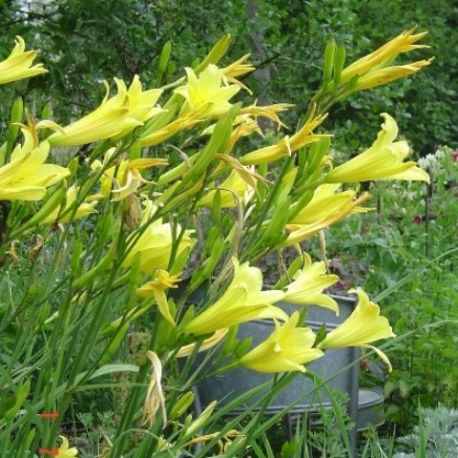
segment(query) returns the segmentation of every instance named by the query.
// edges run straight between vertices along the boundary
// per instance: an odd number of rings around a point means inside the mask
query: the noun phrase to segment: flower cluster
[[[340,279],[329,271],[325,260],[315,261],[302,249],[301,242],[323,236],[330,226],[354,214],[370,211],[364,205],[371,195],[359,191],[359,183],[376,180],[429,180],[428,174],[407,158],[410,151],[407,141],[398,140],[398,127],[393,116],[382,112],[383,124],[373,144],[346,162],[335,164],[331,152],[331,135],[324,130],[330,106],[353,93],[409,75],[429,64],[431,60],[390,67],[396,56],[424,46],[416,44],[425,34],[407,31],[369,55],[342,69],[337,52],[327,52],[323,85],[312,102],[301,127],[270,145],[265,142],[261,118],[281,129],[285,127],[280,116],[291,104],[258,105],[255,101],[244,105],[242,93],[252,93],[242,79],[254,69],[246,56],[224,67],[217,64],[229,46],[227,37],[220,41],[202,63],[186,69],[184,77],[162,88],[148,88],[136,74],[130,84],[115,78],[117,92],[112,97],[106,81],[106,95],[98,107],[63,127],[53,120],[23,120],[22,109],[16,107],[7,143],[1,147],[0,200],[8,202],[1,216],[2,244],[13,247],[19,237],[25,241],[31,231],[40,232],[45,250],[60,236],[60,247],[67,243],[67,237],[76,236],[69,263],[61,262],[70,305],[44,317],[37,331],[42,338],[60,318],[67,327],[72,321],[67,314],[83,310],[75,322],[92,324],[65,330],[79,343],[63,351],[76,352],[68,369],[71,391],[94,373],[85,369],[84,362],[109,363],[119,351],[128,331],[145,322],[152,336],[144,356],[154,365],[146,396],[144,417],[150,425],[160,415],[164,424],[175,414],[166,410],[168,391],[162,387],[165,379],[181,369],[175,360],[213,349],[221,342],[239,350],[225,353],[229,367],[242,366],[263,373],[306,371],[306,364],[324,355],[327,349],[354,346],[373,348],[389,365],[388,357],[370,344],[395,335],[386,319],[362,289],[347,291],[358,296],[358,304],[350,317],[328,335],[319,337],[306,324],[307,306],[318,305],[339,314],[338,305],[327,290]],[[10,56],[0,64],[0,84],[46,73],[41,64],[31,66],[37,52],[27,51],[20,37]],[[257,346],[231,346],[239,325],[255,320],[270,320],[275,326],[273,333]],[[293,247],[299,254],[291,264],[280,262],[277,286],[268,287],[256,262],[275,250],[280,255],[285,247]],[[79,157],[59,166],[53,148],[81,147]],[[199,423],[211,414],[210,409],[193,423],[187,421],[186,443]],[[61,451],[67,456],[77,456],[64,437]],[[289,316],[282,304],[295,303],[297,310]],[[24,141],[15,142],[20,125]],[[251,136],[258,135],[256,146],[250,143]],[[85,300],[85,307],[75,306]]]

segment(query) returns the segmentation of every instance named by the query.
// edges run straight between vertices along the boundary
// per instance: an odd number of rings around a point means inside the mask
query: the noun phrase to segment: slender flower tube
[[[51,224],[57,221],[60,223],[66,223],[70,221],[70,217],[72,217],[72,221],[88,216],[98,212],[95,208],[98,202],[82,202],[74,213],[71,209],[77,199],[78,189],[76,186],[72,186],[67,190],[66,197],[65,207],[61,209],[59,207],[54,209],[49,215],[40,222],[40,225]],[[59,214],[65,212],[64,216],[58,218]]]
[[[428,32],[414,34],[415,28],[411,29],[403,32],[399,35],[373,52],[357,60],[347,67],[343,69],[340,80],[341,83],[345,83],[355,77],[361,77],[365,75],[369,76],[371,73],[375,73],[388,65],[402,53],[411,52],[409,51],[430,47],[426,45],[420,45],[414,44],[423,38]]]
[[[209,337],[205,339],[200,343],[192,343],[184,346],[179,349],[175,356],[178,358],[190,356],[193,352],[195,347],[198,346],[198,352],[202,352],[214,347],[224,339],[228,332],[228,328],[224,328],[218,330],[213,334]]]
[[[303,257],[304,261],[304,265],[302,269],[298,270],[293,278],[295,280],[286,287],[285,300],[294,303],[308,305],[319,305],[332,310],[338,314],[339,310],[336,301],[329,296],[322,293],[323,290],[336,283],[339,279],[338,275],[327,274],[326,267],[324,262],[317,262],[313,263],[309,255],[305,253]]]
[[[354,346],[367,347],[373,349],[387,364],[391,371],[391,366],[387,357],[382,351],[368,344],[378,340],[395,336],[389,323],[386,317],[380,316],[380,309],[378,305],[370,301],[368,296],[363,290],[357,289],[352,289],[347,292],[357,294],[359,301],[353,313],[339,326],[328,334],[324,340],[319,344],[319,348],[325,349],[334,348],[340,348]]]
[[[0,200],[21,200],[30,201],[41,200],[44,196],[47,188],[61,181],[71,173],[69,169],[52,164],[45,164],[50,148],[49,143],[45,142],[37,144],[30,131],[26,129],[22,129],[24,137],[24,144],[16,146],[12,153],[10,162],[4,166],[0,168]]]
[[[184,97],[186,101],[182,109],[182,116],[191,112],[198,112],[200,116],[208,118],[215,117],[220,117],[229,111],[232,105],[229,101],[233,96],[239,92],[240,87],[236,85],[224,86],[221,70],[216,66],[211,64],[197,76],[191,68],[186,68],[188,80],[186,85],[178,87],[174,92]]]
[[[288,321],[281,325],[275,320],[275,331],[263,342],[245,355],[240,360],[240,364],[252,370],[259,372],[271,373],[297,371],[306,372],[304,365],[322,356],[323,352],[319,349],[312,347],[316,337],[312,330],[308,328],[298,327],[299,313],[295,311]]]
[[[240,265],[237,259],[233,257],[234,273],[233,279],[221,298],[185,325],[183,331],[188,334],[201,335],[213,333],[218,330],[248,321],[258,319],[278,318],[284,321],[288,318],[284,311],[272,305],[284,298],[284,294],[281,290],[262,291],[262,274],[259,268],[249,266],[248,262]]]
[[[154,107],[162,91],[158,89],[143,91],[138,76],[135,76],[128,90],[123,80],[115,78],[118,93],[110,99],[108,83],[104,83],[107,91],[105,97],[99,107],[82,118],[63,128],[57,127],[52,123],[45,121],[41,122],[42,127],[48,127],[57,130],[47,140],[53,145],[64,146],[81,145],[110,138],[116,140],[128,134],[136,127],[164,110]]]
[[[325,177],[325,181],[329,183],[343,183],[358,182],[374,180],[407,180],[409,181],[418,180],[430,182],[429,176],[425,171],[418,167],[414,161],[402,162],[409,153],[409,147],[406,141],[393,142],[398,135],[398,127],[394,119],[386,113],[382,113],[382,116],[385,120],[379,133],[376,140],[370,148],[343,164],[330,171]]]
[[[263,164],[268,163],[289,155],[308,144],[315,142],[324,137],[330,136],[326,134],[314,134],[313,130],[319,126],[326,118],[328,114],[315,116],[316,106],[315,106],[309,117],[300,130],[290,137],[286,136],[276,144],[258,149],[247,154],[241,157],[240,161],[244,164]]]
[[[139,141],[142,146],[154,146],[163,142],[177,133],[183,130],[189,129],[193,127],[200,122],[200,118],[195,114],[190,113],[186,115],[182,116],[166,125],[153,132],[148,134],[149,135],[140,136]]]
[[[35,76],[46,73],[48,72],[41,63],[31,66],[37,54],[35,50],[25,51],[25,41],[19,36],[17,36],[15,45],[8,58],[0,62],[0,84],[6,84],[18,80]]]

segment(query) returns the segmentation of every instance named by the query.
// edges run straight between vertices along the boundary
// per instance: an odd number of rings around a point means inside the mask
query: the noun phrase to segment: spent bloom
[[[29,129],[22,129],[24,137],[24,141],[23,145],[17,145],[11,154],[11,158],[9,163],[0,168],[0,200],[23,200],[30,201],[41,200],[44,196],[47,188],[61,181],[70,174],[70,171],[66,168],[52,164],[46,164],[45,162],[48,156],[50,147],[48,142],[38,143]]]
[[[406,141],[394,141],[398,135],[398,127],[395,120],[388,113],[381,113],[384,120],[377,138],[370,148],[341,165],[334,168],[326,175],[325,180],[329,183],[342,183],[359,182],[373,180],[409,180],[407,181],[419,180],[429,182],[429,176],[425,171],[418,167],[414,161],[403,162],[406,157],[409,153],[409,147]]]
[[[186,70],[188,81],[186,85],[178,87],[174,92],[181,95],[185,98],[185,103],[182,109],[182,114],[186,114],[192,111],[197,112],[202,116],[209,117],[218,117],[228,112],[233,105],[228,101],[241,89],[238,85],[224,85],[223,78],[221,71],[217,66],[210,64],[198,75],[195,74],[194,70],[188,67]]]
[[[323,341],[319,344],[319,348],[325,349],[332,348],[340,348],[352,346],[368,347],[374,350],[388,365],[391,371],[391,366],[387,357],[382,351],[368,344],[378,340],[395,336],[389,323],[387,318],[380,316],[380,309],[378,305],[370,301],[368,296],[363,290],[357,289],[352,289],[347,292],[357,294],[358,298],[358,303],[355,309],[350,316],[340,325],[334,330],[329,333]]]
[[[32,65],[35,58],[36,58],[37,52],[33,50],[25,51],[25,41],[19,36],[17,36],[15,45],[8,58],[0,62],[0,84],[4,84],[18,80],[39,75],[47,72],[42,63],[38,64]]]
[[[327,274],[325,262],[317,262],[313,263],[309,255],[305,253],[303,256],[304,263],[303,268],[297,271],[293,277],[293,282],[287,285],[284,300],[298,304],[311,305],[318,305],[333,310],[338,314],[339,309],[336,301],[322,291],[327,288],[336,283],[339,279],[337,275]]]
[[[232,281],[221,297],[214,303],[184,326],[184,332],[188,334],[202,335],[212,333],[220,329],[225,328],[251,320],[258,319],[278,318],[284,321],[288,318],[283,311],[271,304],[279,301],[284,297],[284,293],[279,290],[262,291],[262,274],[259,268],[249,266],[248,262],[240,265],[237,259],[233,257],[234,273]]]
[[[152,367],[152,372],[150,381],[144,403],[143,412],[143,420],[145,424],[153,425],[155,421],[157,412],[160,410],[162,415],[163,423],[167,424],[167,414],[165,404],[165,398],[162,386],[162,365],[160,360],[156,353],[152,351],[147,351],[146,356],[150,360]]]
[[[283,325],[275,321],[275,329],[271,335],[264,341],[249,352],[240,359],[240,364],[247,367],[252,370],[259,372],[273,373],[295,371],[306,372],[304,365],[322,356],[323,352],[320,349],[312,348],[316,337],[311,329],[297,326],[300,314],[296,311]]]
[[[150,118],[163,111],[155,105],[162,91],[158,89],[143,91],[139,77],[136,74],[128,90],[123,80],[114,78],[118,93],[110,99],[108,83],[104,82],[106,89],[106,94],[101,104],[95,110],[78,120],[63,128],[49,121],[41,121],[40,127],[49,127],[57,131],[47,139],[52,145],[67,146],[82,145],[105,139],[118,139],[128,134],[136,127],[141,125]]]
[[[112,193],[112,201],[118,201],[122,200],[136,192],[139,187],[149,182],[141,176],[141,170],[147,169],[152,167],[164,165],[168,163],[167,159],[161,158],[140,158],[131,160],[123,159],[118,164],[108,168],[105,170],[100,180],[101,184],[101,193],[104,198],[108,198]],[[103,168],[102,162],[96,160],[90,165],[94,171]],[[109,161],[115,149],[111,148],[105,155],[105,162]]]

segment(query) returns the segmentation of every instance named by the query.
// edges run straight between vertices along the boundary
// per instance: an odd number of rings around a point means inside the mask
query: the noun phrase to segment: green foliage
[[[437,409],[420,408],[419,411],[420,424],[415,426],[413,433],[397,439],[399,446],[397,447],[398,451],[393,455],[393,458],[414,458],[418,457],[439,458],[452,458],[456,456],[456,452],[458,448],[458,410],[448,409],[440,405]]]

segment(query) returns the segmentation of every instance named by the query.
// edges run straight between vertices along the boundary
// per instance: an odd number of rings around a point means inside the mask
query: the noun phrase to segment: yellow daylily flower
[[[0,200],[21,200],[30,201],[41,200],[44,196],[47,188],[61,181],[71,173],[69,169],[52,164],[44,164],[49,154],[50,145],[46,142],[39,144],[35,141],[31,132],[27,129],[22,129],[24,140],[23,146],[19,145],[12,151],[10,162],[2,167],[0,167]]]
[[[187,67],[186,70],[188,81],[186,85],[176,88],[174,92],[183,96],[186,100],[181,113],[183,115],[192,112],[198,112],[200,116],[209,117],[218,117],[223,115],[229,111],[232,105],[229,101],[233,96],[239,92],[240,87],[236,85],[224,86],[221,71],[217,66],[210,64],[197,76],[191,68]]]
[[[221,208],[232,208],[237,206],[236,197],[242,204],[246,204],[250,200],[254,193],[254,189],[250,186],[247,183],[234,169],[227,178],[219,185],[215,187],[218,189],[211,190],[204,195],[198,202],[198,206],[213,206],[213,203],[216,193],[219,193],[221,201]]]
[[[40,223],[41,225],[52,224],[57,221],[60,223],[66,223],[70,221],[70,218],[73,214],[72,221],[85,217],[91,214],[97,213],[95,206],[97,205],[97,201],[91,202],[84,202],[80,204],[75,213],[71,208],[77,200],[78,188],[75,186],[71,186],[67,191],[65,205],[63,208],[56,208],[45,218]],[[58,215],[66,212],[60,219]]]
[[[318,222],[337,211],[344,205],[355,198],[356,192],[353,190],[347,190],[342,192],[338,192],[341,187],[341,184],[324,184],[319,186],[315,189],[313,197],[311,201],[291,220],[291,224],[296,224],[301,225],[306,224],[310,224]],[[355,207],[352,212],[366,211],[367,209],[359,207]]]
[[[304,265],[302,269],[298,270],[293,277],[293,282],[287,285],[284,300],[292,303],[308,305],[318,305],[333,310],[338,316],[339,310],[337,302],[329,296],[322,293],[323,290],[336,283],[339,279],[338,275],[327,274],[325,262],[317,262],[313,263],[309,255],[305,252],[303,256],[304,261]]]
[[[369,76],[370,73],[379,71],[380,69],[390,64],[399,54],[408,52],[417,49],[430,47],[425,45],[418,45],[414,44],[423,38],[428,32],[414,34],[415,28],[411,29],[403,32],[399,35],[373,52],[357,60],[347,67],[343,69],[340,79],[341,83],[345,83],[355,77],[361,77],[365,75]]]
[[[181,279],[179,275],[171,275],[165,270],[160,269],[156,272],[154,280],[148,282],[136,290],[136,294],[140,297],[153,297],[158,305],[158,308],[162,316],[173,326],[175,326],[175,321],[171,314],[167,299],[166,292],[169,288],[177,288]]]
[[[60,435],[59,436],[62,442],[62,444],[58,449],[58,454],[57,456],[61,458],[74,458],[78,456],[78,451],[76,447],[70,447],[69,444],[67,437]]]
[[[357,294],[358,298],[358,303],[355,309],[350,316],[340,325],[334,330],[329,333],[326,337],[317,347],[324,349],[349,347],[353,346],[368,347],[374,349],[388,365],[391,371],[391,367],[389,361],[385,354],[378,349],[369,345],[369,344],[378,340],[395,336],[387,318],[380,316],[380,309],[378,305],[370,301],[366,293],[360,289],[352,289],[347,292]]]
[[[414,63],[398,66],[392,66],[374,71],[358,79],[355,88],[357,90],[364,90],[387,84],[390,82],[403,78],[410,75],[431,64],[434,58],[430,58],[414,62]]]
[[[329,183],[342,183],[359,182],[373,180],[418,180],[430,182],[429,176],[425,171],[418,167],[414,161],[402,162],[409,153],[409,147],[406,141],[400,141],[394,142],[398,134],[398,127],[395,120],[391,116],[386,113],[382,113],[385,122],[381,125],[382,128],[372,146],[360,154],[341,165],[336,167],[325,176],[325,181]]]
[[[14,48],[8,57],[4,60],[0,62],[0,84],[4,84],[18,80],[35,76],[46,73],[48,72],[41,63],[31,66],[37,54],[35,50],[25,51],[25,41],[19,36],[17,36]]]
[[[349,190],[335,194],[340,185],[327,185],[325,184],[318,187],[315,191],[315,195],[309,204],[301,210],[298,214],[285,228],[291,233],[283,245],[289,246],[303,241],[325,228],[340,221],[350,214],[357,212],[364,212],[370,209],[359,206],[371,197],[368,193],[364,193],[357,197],[357,192],[353,190]]]
[[[328,114],[315,116],[316,106],[315,106],[309,117],[300,130],[290,137],[286,136],[276,144],[258,149],[247,154],[241,157],[240,161],[244,164],[265,164],[279,159],[282,157],[287,156],[300,149],[306,145],[317,141],[321,138],[330,136],[326,134],[314,134],[313,130],[319,126],[326,118]]]
[[[288,318],[284,311],[272,305],[284,298],[284,293],[279,290],[262,291],[262,274],[259,268],[249,266],[248,262],[240,265],[237,259],[233,257],[234,273],[232,281],[221,297],[213,304],[185,325],[183,331],[188,334],[201,335],[213,333],[218,330],[248,321],[258,319],[277,318],[284,321]]]
[[[152,89],[143,91],[141,82],[139,76],[135,75],[129,88],[127,91],[127,95],[125,103],[129,111],[129,115],[142,122],[145,122],[164,110],[160,108],[156,107],[157,102],[163,91],[162,89]]]
[[[150,223],[133,245],[123,262],[121,266],[126,267],[130,266],[133,261],[135,256],[139,255],[140,269],[143,273],[151,274],[158,269],[167,270],[172,252],[172,244],[175,243],[172,226],[170,223],[162,223],[161,218]],[[185,230],[183,236],[180,241],[175,255],[179,257],[186,252],[191,250],[194,245],[195,241],[191,236],[193,231],[189,230]],[[177,233],[181,233],[181,226],[177,224],[176,229]],[[151,211],[147,205],[146,215]],[[132,238],[136,238],[136,233],[132,233]],[[142,222],[145,225],[145,215]]]
[[[65,146],[81,145],[110,138],[116,140],[128,134],[136,127],[141,125],[153,116],[163,111],[161,108],[155,107],[156,102],[161,94],[162,90],[154,90],[142,91],[141,83],[138,76],[135,76],[128,90],[123,80],[114,77],[118,93],[110,99],[108,83],[104,82],[107,92],[102,102],[97,109],[71,124],[65,127],[56,129],[55,123],[41,122],[42,127],[48,127],[57,130],[47,139],[52,145]]]
[[[312,330],[308,328],[296,327],[299,320],[299,312],[294,312],[290,319],[282,325],[275,321],[275,330],[267,339],[245,355],[240,360],[240,364],[250,369],[258,372],[271,373],[297,371],[306,372],[304,364],[308,363],[321,357],[324,353],[319,349],[312,347],[316,337]]]
[[[100,180],[101,184],[101,193],[104,198],[108,198],[112,193],[112,201],[118,201],[123,200],[135,192],[144,184],[149,182],[141,176],[141,170],[157,166],[168,165],[167,159],[161,158],[139,158],[132,160],[122,159],[119,164],[112,166],[105,170]],[[99,161],[94,161],[91,166],[93,170],[99,169],[104,165]],[[112,147],[105,155],[104,161],[108,161],[115,150]]]

